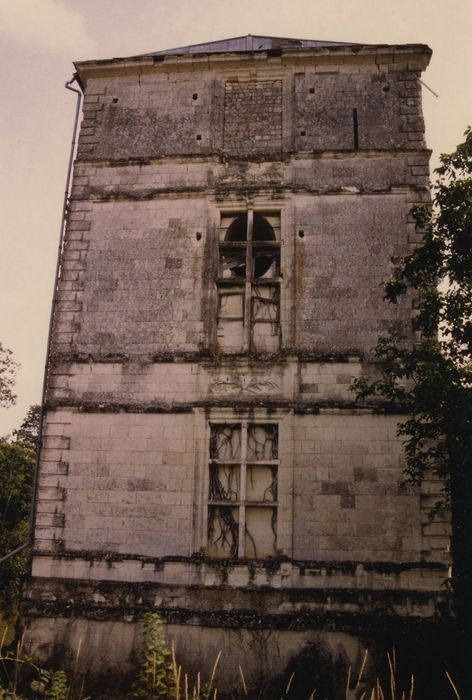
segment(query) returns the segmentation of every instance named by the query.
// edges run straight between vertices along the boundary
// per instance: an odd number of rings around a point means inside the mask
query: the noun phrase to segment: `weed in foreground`
[[[142,618],[143,632],[143,639],[139,655],[139,670],[133,688],[132,696],[138,698],[146,698],[150,700],[157,700],[161,698],[173,697],[175,693],[175,683],[171,653],[167,646],[162,622],[158,614],[148,613]]]
[[[156,613],[149,613],[143,617],[143,640],[140,652],[138,672],[129,698],[145,698],[149,700],[218,700],[220,693],[225,696],[225,689],[217,688],[217,673],[221,652],[217,656],[209,681],[202,682],[200,674],[193,678],[183,671],[176,658],[175,650],[168,648],[161,618]],[[22,638],[14,651],[5,651],[5,630],[0,643],[0,700],[93,700],[90,696],[84,697],[83,684],[77,688],[77,671],[80,652],[80,642],[76,657],[73,671],[70,681],[64,670],[47,670],[38,665],[32,657],[24,654]],[[388,678],[384,684],[379,679],[369,682],[364,678],[368,655],[366,650],[356,681],[351,668],[348,669],[345,687],[345,700],[415,700],[415,678],[411,675],[408,689],[399,689],[395,650],[388,654]],[[273,700],[328,700],[315,689],[304,699],[294,689],[295,674],[292,673],[281,695]],[[249,698],[254,695],[248,687],[242,668],[238,666],[241,685],[239,697]],[[445,675],[451,692],[449,700],[461,700],[461,696],[451,675],[446,670]],[[255,689],[257,694],[263,689]]]
[[[19,640],[14,651],[5,651],[5,645],[6,629],[0,641],[0,700],[92,700],[83,696],[83,685],[77,690],[73,689],[80,651],[80,645],[76,656],[74,672],[70,683],[64,670],[48,670],[37,665],[31,656],[24,654],[23,647],[23,637]]]

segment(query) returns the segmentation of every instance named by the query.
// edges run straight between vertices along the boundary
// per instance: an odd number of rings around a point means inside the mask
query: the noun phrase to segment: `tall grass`
[[[169,649],[165,640],[162,623],[158,615],[148,614],[143,620],[144,632],[138,667],[133,685],[126,698],[145,698],[149,700],[217,700],[224,697],[256,698],[261,696],[262,689],[251,688],[247,682],[242,667],[238,666],[240,686],[232,695],[227,689],[218,687],[217,682],[221,651],[217,656],[208,680],[204,681],[200,673],[195,676],[188,675],[178,662],[174,647]],[[91,696],[84,697],[84,678],[78,673],[81,643],[79,643],[70,679],[63,670],[53,670],[42,668],[33,658],[24,653],[23,638],[19,640],[14,649],[5,648],[6,629],[0,641],[0,700],[92,700]],[[368,653],[366,649],[358,673],[354,674],[352,668],[348,668],[344,685],[344,700],[415,700],[415,676],[411,675],[406,689],[400,687],[395,650],[387,654],[388,678],[369,680],[366,676]],[[315,687],[303,698],[295,688],[296,674],[292,672],[282,692],[270,700],[330,700]],[[450,673],[446,670],[445,675],[451,695],[443,700],[463,700]]]
[[[73,672],[70,680],[64,670],[52,670],[43,668],[35,662],[34,657],[24,654],[24,637],[19,639],[13,650],[8,649],[5,645],[7,630],[6,627],[0,641],[0,700],[38,700],[42,697],[46,700],[91,700],[90,696],[84,697],[84,684],[83,680],[78,679],[77,672],[81,644],[80,643],[76,654]]]

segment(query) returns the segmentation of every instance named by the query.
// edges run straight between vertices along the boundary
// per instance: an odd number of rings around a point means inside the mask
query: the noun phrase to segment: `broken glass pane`
[[[210,452],[210,459],[220,461],[239,461],[241,456],[241,426],[238,424],[213,424],[211,427]]]
[[[273,502],[277,501],[277,465],[257,466],[248,465],[246,477],[246,500],[250,502]]]
[[[246,247],[236,248],[220,249],[220,269],[219,276],[224,278],[231,277],[246,277]],[[278,276],[278,251],[265,248],[254,252],[253,261],[254,277],[268,276],[273,277]],[[237,243],[247,242],[247,228],[248,222],[246,213],[235,218],[228,226],[228,217],[222,217],[222,225],[220,230],[226,242]],[[253,221],[253,242],[275,241],[276,237],[273,228],[265,216],[255,213]]]
[[[276,556],[277,552],[277,537],[276,533],[277,525],[277,512],[276,508],[268,507],[246,507],[246,514],[245,545],[245,556],[248,558],[261,558],[269,556]]]
[[[240,470],[239,466],[227,465],[223,465],[216,463],[210,463],[209,493],[209,501],[239,501],[239,482]]]
[[[277,425],[269,424],[250,424],[248,427],[248,434],[247,457],[248,461],[257,461],[276,460],[278,457],[278,434]]]
[[[239,525],[239,509],[236,507],[220,506],[209,506],[208,511],[208,526],[207,530],[208,542],[208,556],[227,558],[237,557],[238,553]]]
[[[225,278],[238,277],[246,278],[246,248],[241,249],[221,250],[220,253],[220,264],[219,277]]]
[[[254,260],[253,264],[254,276],[256,278],[274,278],[279,277],[279,269],[278,260],[279,258],[278,251],[267,249],[259,249],[254,251]]]
[[[271,241],[275,240],[275,233],[273,228],[266,217],[258,213],[254,213],[253,234],[253,240],[258,242],[263,241]]]
[[[225,238],[226,241],[247,241],[247,214],[243,214],[234,219],[228,228]]]

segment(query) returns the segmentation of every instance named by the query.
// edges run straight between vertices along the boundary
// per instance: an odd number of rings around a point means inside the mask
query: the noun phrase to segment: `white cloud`
[[[79,12],[64,7],[55,0],[0,0],[0,34],[22,48],[34,51],[42,51],[55,53],[93,55],[97,48],[95,42],[87,33],[84,18]]]

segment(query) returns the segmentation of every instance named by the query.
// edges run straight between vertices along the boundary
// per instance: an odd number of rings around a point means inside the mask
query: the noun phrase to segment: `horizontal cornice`
[[[315,66],[358,64],[400,64],[414,70],[425,70],[433,53],[428,46],[423,44],[389,45],[379,45],[327,46],[321,47],[299,48],[287,47],[257,51],[206,53],[190,53],[159,55],[149,55],[74,62],[81,83],[85,85],[88,79],[107,76],[173,70],[177,72],[187,71],[192,72],[212,69],[243,68],[262,68],[266,66],[271,69],[277,66],[293,66],[308,65]]]

